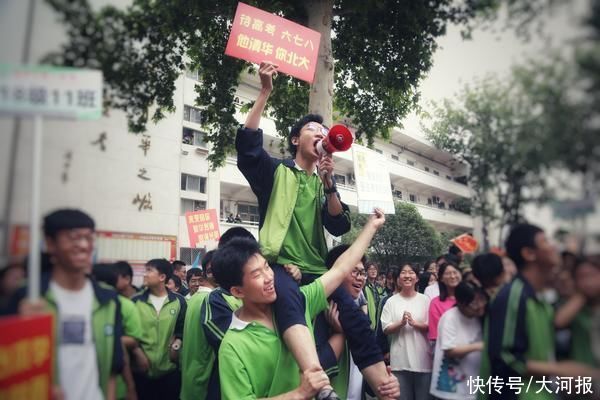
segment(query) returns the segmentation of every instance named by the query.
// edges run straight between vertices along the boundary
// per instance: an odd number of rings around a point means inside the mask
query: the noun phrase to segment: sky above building
[[[531,29],[533,33],[529,42],[517,36],[514,30],[503,30],[506,19],[502,17],[496,22],[484,28],[475,29],[471,40],[464,40],[461,35],[461,27],[449,26],[446,35],[438,40],[439,47],[433,58],[433,66],[420,86],[421,106],[428,110],[431,101],[440,102],[446,98],[452,98],[467,84],[491,74],[506,76],[510,73],[511,66],[519,63],[528,58],[542,57],[550,49],[559,49],[567,54],[573,49],[573,44],[585,35],[585,30],[582,26],[582,21],[588,12],[590,0],[572,0],[563,2],[540,17],[543,22],[542,35],[535,33],[535,24]],[[418,117],[413,113],[403,121],[405,129],[421,134]]]

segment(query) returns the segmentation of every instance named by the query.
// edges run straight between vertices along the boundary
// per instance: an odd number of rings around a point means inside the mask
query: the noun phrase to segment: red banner
[[[312,83],[314,76],[320,40],[320,33],[275,15],[240,2],[237,8],[225,53],[230,56],[256,63],[267,61],[278,65],[280,71],[308,82]]]
[[[0,399],[7,400],[40,399],[51,399],[52,373],[54,354],[53,323],[51,315],[31,317],[9,317],[0,319],[0,377]]]
[[[219,224],[218,222],[216,209],[208,209],[206,210],[187,212],[185,215],[189,235],[190,247],[205,247],[201,245],[207,241],[218,241],[220,237]]]
[[[474,237],[470,235],[465,233],[454,238],[450,240],[462,251],[465,253],[475,253],[478,247],[478,241]]]

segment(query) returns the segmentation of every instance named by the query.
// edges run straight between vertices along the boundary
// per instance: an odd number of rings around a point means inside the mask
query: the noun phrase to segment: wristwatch
[[[337,192],[337,188],[335,183],[333,183],[333,184],[330,188],[326,189],[324,189],[324,193],[327,194],[332,194]]]

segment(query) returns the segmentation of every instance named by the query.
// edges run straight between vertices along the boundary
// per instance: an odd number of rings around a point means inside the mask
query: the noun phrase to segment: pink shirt
[[[428,315],[429,315],[428,336],[429,340],[436,340],[438,336],[438,323],[442,315],[456,304],[456,301],[454,297],[447,297],[445,301],[441,301],[439,296],[433,299],[430,304]]]

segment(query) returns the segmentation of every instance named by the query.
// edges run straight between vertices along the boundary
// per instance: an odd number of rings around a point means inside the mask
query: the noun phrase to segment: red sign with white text
[[[314,76],[320,40],[320,33],[275,15],[240,2],[237,8],[226,49],[225,54],[258,64],[265,61],[278,65],[280,71],[305,81],[312,83]]]
[[[33,317],[12,317],[0,318],[0,376],[0,399],[6,400],[39,399],[51,399],[53,361],[54,355],[53,320],[51,315],[41,315]]]
[[[454,238],[450,240],[462,251],[465,253],[475,253],[478,247],[478,241],[474,237],[470,235],[465,233]]]
[[[220,237],[219,225],[217,217],[216,209],[209,209],[205,210],[184,213],[188,229],[190,247],[198,248],[199,247],[204,247],[203,243],[207,241],[218,241]]]

